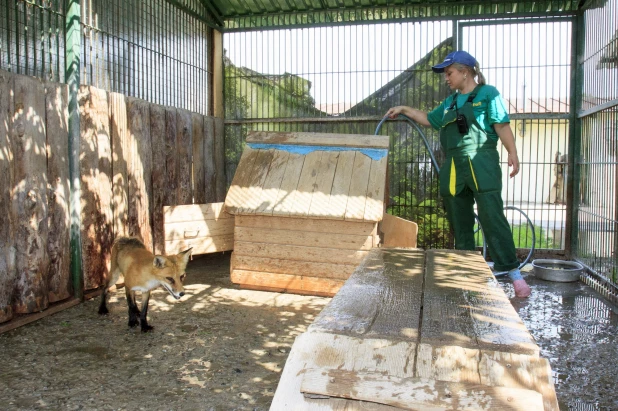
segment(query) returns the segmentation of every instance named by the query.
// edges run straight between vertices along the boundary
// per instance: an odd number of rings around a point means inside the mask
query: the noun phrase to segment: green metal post
[[[572,68],[570,89],[571,87],[571,123],[569,131],[569,156],[568,160],[570,172],[567,177],[567,195],[565,251],[568,258],[576,258],[578,250],[579,208],[580,197],[579,184],[581,171],[579,163],[581,159],[582,125],[582,120],[579,116],[582,104],[583,70],[585,55],[585,20],[584,11],[579,11],[575,18],[572,33]]]
[[[66,54],[65,59],[65,80],[69,88],[68,105],[69,114],[68,125],[69,140],[68,145],[69,149],[68,156],[70,187],[70,223],[71,275],[75,298],[83,300],[83,287],[84,281],[82,267],[81,238],[81,213],[80,200],[81,194],[80,183],[81,179],[79,166],[80,144],[80,119],[78,103],[78,96],[80,81],[80,47],[81,43],[80,10],[80,0],[67,0],[65,31]]]

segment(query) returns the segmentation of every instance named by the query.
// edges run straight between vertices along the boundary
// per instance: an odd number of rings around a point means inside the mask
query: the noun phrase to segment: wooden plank
[[[260,150],[254,150],[246,146],[241,156],[239,164],[225,199],[225,208],[227,213],[236,214],[244,206],[251,177],[254,170],[254,164],[259,155]]]
[[[179,252],[193,246],[192,255],[221,251],[233,250],[234,236],[234,219],[232,215],[223,211],[224,203],[213,203],[209,204],[196,204],[164,207],[165,245],[165,253]]]
[[[315,181],[321,165],[321,159],[323,152],[316,151],[306,155],[296,188],[290,194],[284,201],[284,208],[287,209],[287,215],[294,217],[302,217],[307,216],[311,201],[311,199],[315,186]]]
[[[307,332],[297,337],[289,354],[271,405],[271,410],[309,409],[323,410],[331,410],[335,404],[350,407],[344,409],[359,409],[359,403],[347,400],[342,404],[332,399],[308,399],[300,392],[304,373],[309,369],[319,368],[349,370],[347,371],[369,370],[400,378],[413,377],[414,369],[414,356],[416,344],[409,341],[394,341],[385,339],[359,338],[320,332]]]
[[[246,182],[246,190],[244,190],[243,202],[242,206],[237,209],[237,213],[241,213],[254,214],[256,209],[262,204],[262,196],[264,181],[266,180],[274,154],[275,150],[258,150],[258,153],[253,165],[253,170],[249,176],[249,178]]]
[[[129,182],[128,171],[129,163],[132,158],[131,150],[132,148],[129,144],[127,117],[127,109],[124,95],[117,93],[109,93],[109,102],[111,129],[112,153],[112,167],[113,173],[112,177],[113,197],[112,201],[113,209],[113,236],[115,237],[128,235],[128,210],[129,206],[128,193]]]
[[[166,199],[166,193],[169,189],[169,184],[167,180],[167,174],[164,166],[166,162],[166,138],[165,107],[158,105],[150,104],[150,134],[152,142],[152,158],[153,162],[152,175],[152,215],[153,241],[154,253],[160,255],[165,253],[164,246],[165,234],[163,209]]]
[[[275,230],[287,229],[308,232],[329,233],[327,234],[336,233],[354,235],[375,235],[377,232],[377,224],[372,222],[340,221],[286,217],[274,217],[258,216],[236,215],[236,227],[268,228]]]
[[[151,225],[152,195],[152,145],[150,131],[150,118],[149,103],[135,98],[127,98],[127,117],[132,159],[128,166],[129,186],[128,235],[140,237],[148,250],[153,250],[153,230]]]
[[[290,153],[288,159],[285,170],[285,173],[280,186],[272,213],[275,216],[289,216],[289,212],[292,208],[291,196],[298,186],[301,174],[306,157],[305,155]]]
[[[13,165],[14,159],[12,145],[12,119],[10,115],[14,110],[13,99],[13,75],[0,69],[0,214],[5,220],[0,226],[0,323],[7,322],[13,318],[12,300],[16,278],[14,235],[15,224],[12,213],[12,197],[11,193],[14,186],[13,177]]]
[[[396,247],[417,248],[417,241],[418,225],[414,222],[384,213],[382,220],[379,225],[378,229],[383,235],[383,247]]]
[[[526,390],[538,392],[544,405],[537,409],[554,410],[559,409],[548,360],[536,356],[472,349],[452,345],[436,347],[426,344],[420,344],[417,356],[417,377],[444,381],[477,384],[484,386],[513,388],[523,390],[522,395],[529,395]]]
[[[230,218],[224,218],[226,219],[194,221],[175,223],[169,223],[165,224],[165,241],[184,239],[196,239],[221,235],[234,235],[234,219]]]
[[[165,158],[165,167],[166,179],[169,185],[164,192],[164,204],[170,206],[179,204],[179,200],[178,196],[179,190],[179,177],[180,169],[177,148],[177,140],[178,136],[177,123],[178,117],[176,108],[170,107],[166,107],[165,112],[165,141],[166,145]]]
[[[224,123],[223,116],[215,116],[214,123],[214,155],[216,191],[216,202],[221,202],[225,201],[227,190],[227,184],[225,164]],[[213,33],[217,33],[216,29]]]
[[[482,351],[479,366],[479,372],[482,384],[492,386],[503,386],[537,391],[543,396],[543,409],[546,411],[559,411],[559,406],[553,382],[552,374],[550,365],[547,359],[525,355],[502,352]]]
[[[280,132],[252,131],[248,133],[246,141],[249,143],[280,144],[308,145],[313,146],[339,146],[361,148],[368,148],[389,149],[389,140],[388,136],[384,136],[353,134],[317,133],[295,132]]]
[[[205,156],[204,148],[205,144],[204,137],[204,116],[197,113],[192,113],[192,156],[193,190],[193,201],[199,204],[207,202],[205,188]]]
[[[14,230],[14,241],[16,276],[17,280],[14,284],[13,309],[14,314],[24,314],[44,310],[48,305],[47,281],[48,269],[48,255],[47,251],[48,229],[46,222],[48,215],[48,206],[45,113],[45,93],[43,85],[37,78],[17,75],[13,77],[13,104],[10,108],[11,122],[10,136],[13,159],[12,219]]]
[[[341,234],[332,234],[326,235],[319,233],[289,230],[281,230],[241,227],[235,227],[234,234],[237,241],[268,243],[277,245],[280,244],[327,248],[332,249],[361,250],[370,250],[373,246],[373,240],[372,236],[361,236]]]
[[[329,207],[332,188],[340,154],[340,152],[323,152],[314,185],[310,205],[308,211],[308,216],[330,216],[331,212]]]
[[[384,200],[386,181],[386,172],[388,157],[386,155],[379,160],[372,160],[368,180],[365,209],[363,217],[365,221],[380,221],[385,211]]]
[[[478,252],[430,250],[425,253],[427,267],[425,280],[422,342],[436,346],[447,345],[456,345],[466,348],[476,348],[494,351],[509,351],[515,353],[538,356],[538,347],[490,271],[486,263]]]
[[[192,123],[192,114],[188,110],[177,108],[177,144],[176,148],[178,167],[178,204],[190,204],[193,202],[192,179],[192,135],[193,130]]]
[[[228,251],[234,249],[234,240],[233,235],[222,235],[210,237],[193,239],[184,239],[165,241],[165,252],[168,254],[176,254],[189,248],[193,248],[192,255],[204,254],[224,251]]]
[[[70,299],[70,300],[58,303],[51,306],[47,309],[43,311],[17,317],[12,321],[8,322],[5,324],[0,325],[0,334],[1,334],[39,320],[67,309],[82,303],[82,301],[78,299]]]
[[[458,383],[410,377],[401,378],[376,372],[358,370],[353,371],[321,367],[321,368],[305,370],[300,389],[303,394],[371,401],[408,410],[515,410],[526,411],[544,409],[541,395],[535,391],[501,387],[489,387],[484,385],[467,383]]]
[[[173,206],[164,206],[164,219],[166,224],[184,222],[226,219],[233,219],[234,216],[224,211],[224,203],[210,203],[206,204],[197,204]]]
[[[263,287],[289,293],[298,293],[311,295],[330,296],[334,296],[344,283],[346,280],[341,280],[326,278],[313,277],[306,274],[282,274],[254,271],[235,269],[231,269],[231,281],[236,284]]]
[[[213,203],[217,202],[216,187],[216,183],[215,154],[214,150],[215,140],[215,130],[214,119],[211,117],[204,117],[204,174],[205,196],[204,203]]]
[[[331,263],[350,264],[359,264],[369,251],[336,249],[315,247],[284,245],[281,244],[276,247],[268,243],[258,243],[239,241],[235,241],[234,246],[234,252],[242,255],[300,261],[307,261]]]
[[[340,153],[334,178],[328,208],[328,216],[340,220],[344,219],[347,206],[349,192],[354,170],[354,161],[356,153],[353,151],[346,151]]]
[[[54,83],[46,83],[46,122],[48,157],[47,155],[47,165],[49,196],[48,223],[49,231],[47,248],[49,257],[48,288],[48,299],[51,304],[71,297],[70,259],[70,238],[69,201],[70,197],[69,170],[66,159],[68,151],[68,86]],[[0,215],[3,209],[0,205]]]
[[[454,345],[434,346],[422,343],[418,347],[416,376],[427,379],[476,384],[481,384],[478,365],[480,361],[480,350],[472,348],[466,348]]]
[[[345,220],[349,220],[364,221],[366,197],[367,191],[369,174],[372,160],[368,157],[360,153],[356,153],[353,168],[353,177],[350,184],[350,188],[348,194],[348,198],[345,216]]]
[[[272,215],[277,202],[279,192],[285,173],[290,153],[286,151],[278,150],[274,150],[273,156],[268,173],[264,181],[261,199],[261,202],[255,210],[255,215]]]
[[[329,278],[343,280],[347,280],[356,268],[356,264],[340,264],[279,259],[239,255],[236,253],[232,253],[231,262],[232,269],[246,270],[251,271],[258,271],[279,274],[292,273],[290,274],[310,273],[312,277]]]
[[[224,108],[224,93],[223,86],[225,83],[224,63],[223,32],[216,30],[212,30],[212,59],[208,58],[208,62],[211,63],[212,77],[212,83],[208,83],[212,88],[212,99],[213,115],[222,119],[225,115]],[[219,199],[216,201],[223,201],[223,199]]]
[[[377,338],[402,339],[416,342],[419,337],[419,322],[421,310],[421,290],[423,282],[423,269],[424,253],[420,250],[386,249],[372,249],[347,281],[345,285],[327,306],[322,311],[310,326],[308,330]]]
[[[108,97],[106,91],[88,86],[80,86],[79,101],[81,136],[81,148],[80,169],[81,175],[82,239],[82,255],[85,290],[97,288],[103,284],[109,266],[113,241],[112,186],[112,160]]]

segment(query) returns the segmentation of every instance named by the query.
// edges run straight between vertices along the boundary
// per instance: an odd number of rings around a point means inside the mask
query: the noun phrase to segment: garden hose
[[[398,117],[405,120],[417,130],[422,139],[428,153],[429,153],[431,160],[433,166],[439,175],[440,171],[440,168],[435,157],[427,139],[425,135],[417,123],[407,116],[402,114],[401,113]],[[536,239],[535,234],[534,225],[528,216],[519,208],[512,206],[506,206],[503,210],[515,210],[522,214],[525,218],[529,227],[531,227],[532,237],[532,243],[528,254],[523,262],[519,266],[520,269],[526,265],[530,260],[534,252]],[[378,124],[374,134],[378,135],[383,123],[390,118],[384,117]],[[487,259],[487,246],[484,234],[483,235],[483,258]],[[475,232],[475,234],[480,230],[482,233],[482,227],[477,215],[475,213],[475,218],[480,229]],[[494,274],[498,275],[505,274],[508,272],[501,272]]]

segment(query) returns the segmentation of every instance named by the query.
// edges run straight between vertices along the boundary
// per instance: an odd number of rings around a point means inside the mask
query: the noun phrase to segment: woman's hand
[[[395,106],[388,110],[384,117],[395,119],[400,115],[404,115],[418,123],[422,125],[427,127],[431,126],[428,120],[426,112],[406,106]]]
[[[508,165],[513,168],[510,174],[511,178],[518,174],[520,169],[519,161],[517,153],[517,149],[515,143],[513,134],[509,123],[498,123],[494,124],[494,128],[507,152],[508,152]]]
[[[388,117],[392,119],[395,119],[407,109],[409,109],[409,107],[403,106],[395,106],[397,107],[393,107],[388,110],[384,117]]]
[[[508,165],[513,168],[510,174],[511,178],[518,174],[519,172],[520,167],[519,162],[518,155],[516,151],[513,152],[508,154]]]

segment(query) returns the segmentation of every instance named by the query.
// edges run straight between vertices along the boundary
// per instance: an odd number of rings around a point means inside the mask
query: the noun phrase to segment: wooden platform
[[[367,409],[384,410],[401,409],[424,410],[559,410],[548,361],[539,357],[539,349],[479,253],[435,250],[428,251],[380,248],[372,250],[306,332],[297,338],[290,353],[270,410],[346,410]]]
[[[210,203],[206,204],[195,204],[172,206],[165,206],[163,211],[164,227],[164,253],[169,254],[175,254],[192,247],[192,255],[204,254],[232,250],[234,243],[234,216],[223,211],[224,203]]]

